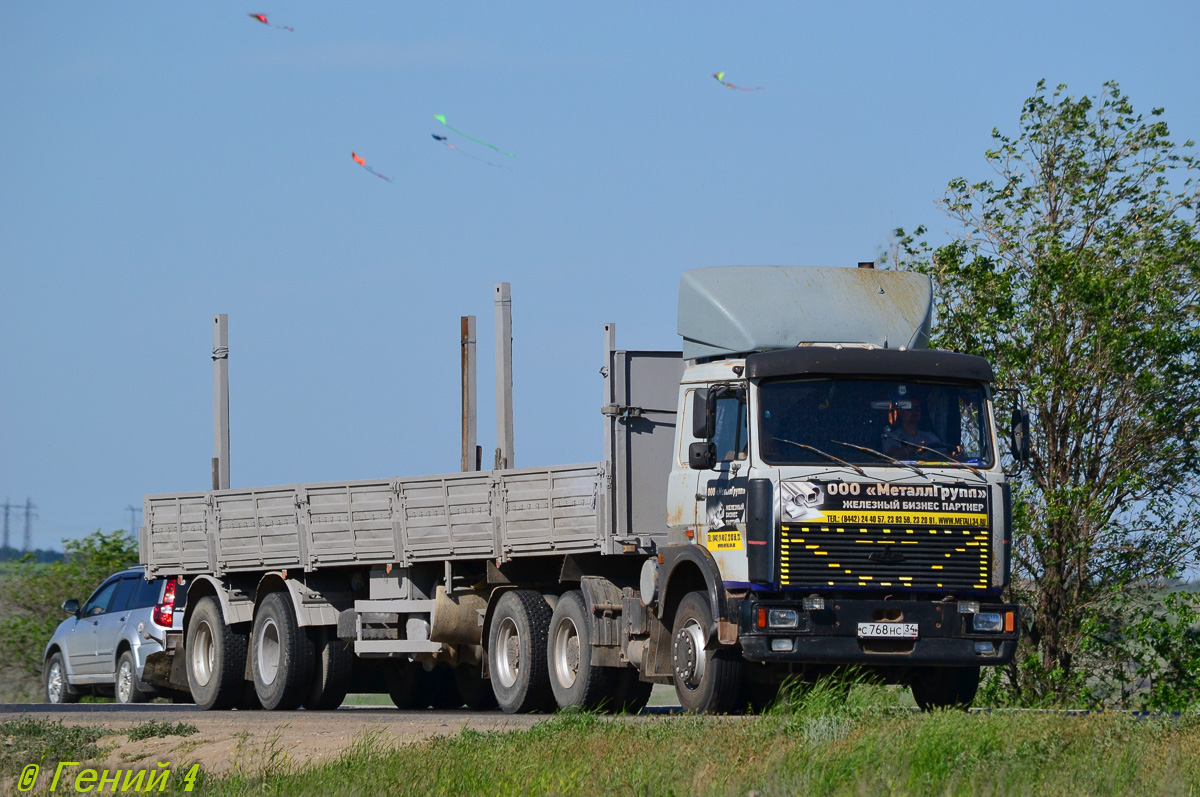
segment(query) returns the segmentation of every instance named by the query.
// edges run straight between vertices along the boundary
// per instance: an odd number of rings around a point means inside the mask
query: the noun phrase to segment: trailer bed
[[[605,469],[599,462],[545,468],[501,470],[428,476],[155,495],[145,496],[140,555],[151,575],[238,572],[370,564],[396,564],[463,559],[500,559],[556,553],[612,552],[604,509],[607,503]]]
[[[152,495],[145,496],[140,556],[151,576],[231,573],[289,569],[308,571],[329,567],[511,558],[556,554],[649,552],[666,540],[666,487],[673,457],[676,394],[684,366],[679,352],[608,350],[605,356],[604,461],[547,467]]]

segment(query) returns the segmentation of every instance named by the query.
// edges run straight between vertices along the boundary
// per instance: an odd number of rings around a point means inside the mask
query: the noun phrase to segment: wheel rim
[[[267,684],[273,683],[279,671],[281,654],[281,646],[279,628],[273,618],[266,618],[260,630],[258,642],[256,646],[256,664],[262,683]]]
[[[569,689],[574,685],[577,679],[580,667],[580,639],[578,629],[572,619],[568,617],[564,617],[555,630],[552,648],[555,678],[562,687]]]
[[[51,703],[60,703],[64,690],[63,675],[61,666],[58,659],[51,663],[47,678],[47,690],[49,699]]]
[[[132,668],[130,664],[127,660],[123,660],[118,670],[117,679],[117,697],[119,702],[126,703],[131,702],[134,687],[133,680]]]
[[[496,676],[504,688],[510,688],[516,684],[520,668],[520,635],[513,619],[507,617],[502,620],[498,629],[496,644]]]
[[[689,619],[683,628],[676,634],[674,652],[676,680],[690,690],[698,688],[704,679],[706,667],[706,658],[704,648],[704,631],[694,619]]]
[[[215,644],[212,629],[206,622],[202,622],[198,626],[192,642],[191,660],[193,676],[198,686],[207,686],[211,679],[215,666]]]

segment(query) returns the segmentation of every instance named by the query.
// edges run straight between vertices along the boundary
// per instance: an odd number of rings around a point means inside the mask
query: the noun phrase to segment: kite
[[[725,72],[718,72],[713,74],[713,77],[719,81],[722,85],[732,89],[734,89],[746,92],[751,92],[763,90],[763,87],[747,88],[734,85],[723,80]]]
[[[249,13],[248,16],[258,21],[263,24],[279,29],[285,30],[290,32],[294,32],[294,28],[290,26],[276,25],[272,25],[268,20],[266,15],[264,14]]]
[[[505,169],[511,172],[515,171],[512,168],[506,165],[494,163],[478,157],[462,150],[449,143],[446,136],[440,136],[436,134],[431,134],[433,138],[439,142],[444,146],[460,154],[470,158],[484,163],[492,167]]]
[[[368,165],[363,157],[359,156],[354,152],[352,150],[352,158],[356,164],[361,166],[372,174],[390,183],[393,182],[391,178],[377,172]]]
[[[439,114],[433,117],[450,130],[467,139],[486,146],[507,157],[517,157],[512,153],[505,152],[493,145],[468,135],[448,125],[444,115]]]

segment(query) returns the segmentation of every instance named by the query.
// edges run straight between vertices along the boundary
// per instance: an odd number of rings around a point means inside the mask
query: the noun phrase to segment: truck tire
[[[621,713],[636,715],[648,704],[653,688],[653,683],[642,681],[636,668],[629,666],[615,669],[611,683],[610,696],[604,702],[602,708],[611,713]]]
[[[461,663],[453,670],[457,689],[463,705],[473,711],[489,711],[497,708],[497,702],[490,680],[482,678],[482,661],[474,664]]]
[[[405,659],[387,660],[383,661],[385,684],[389,695],[397,708],[403,710],[422,708],[428,705],[427,696],[422,695],[421,699],[425,701],[418,704],[418,700],[421,666],[412,661]]]
[[[514,590],[503,593],[497,602],[488,633],[488,649],[490,676],[499,707],[506,713],[526,713],[550,710],[554,704],[547,666],[547,648],[551,611],[541,594],[530,590]]]
[[[251,665],[256,693],[265,710],[288,710],[297,708],[305,697],[312,681],[314,652],[312,642],[305,629],[299,628],[288,592],[278,591],[267,595],[256,609],[251,636]]]
[[[559,708],[577,707],[588,709],[596,709],[611,692],[612,669],[591,665],[592,625],[582,591],[574,590],[562,595],[557,602],[550,620],[547,663],[551,688]]]
[[[344,700],[351,682],[354,655],[348,645],[331,632],[330,628],[322,626],[308,629],[314,650],[312,683],[302,703],[307,710],[332,710],[338,708]]]
[[[911,682],[911,689],[915,701],[923,711],[950,708],[965,710],[970,708],[978,688],[980,677],[980,667],[931,667],[918,669]]]
[[[46,702],[54,704],[68,704],[78,702],[81,694],[72,688],[67,678],[66,670],[62,654],[56,650],[45,662],[43,679]]]
[[[124,650],[118,660],[115,675],[115,683],[114,690],[117,703],[128,704],[144,703],[149,700],[150,696],[139,688],[140,680],[137,674],[136,663],[132,651]]]
[[[203,598],[191,609],[185,645],[186,667],[190,691],[196,704],[204,710],[232,708],[236,705],[243,689],[248,640],[247,635],[235,632],[225,623],[218,598],[211,595]]]
[[[672,666],[675,689],[682,708],[690,713],[707,714],[727,713],[736,708],[741,686],[741,660],[739,652],[729,649],[706,649],[710,629],[714,626],[707,592],[695,591],[684,596],[676,610],[672,626]]]

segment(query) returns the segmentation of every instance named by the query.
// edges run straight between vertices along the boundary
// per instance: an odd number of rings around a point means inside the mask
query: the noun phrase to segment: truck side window
[[[731,393],[720,397],[716,403],[715,432],[713,440],[716,446],[717,456],[720,461],[745,460],[748,449],[748,423],[746,405],[744,395]]]

